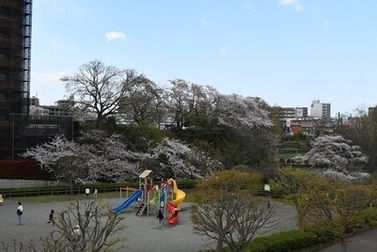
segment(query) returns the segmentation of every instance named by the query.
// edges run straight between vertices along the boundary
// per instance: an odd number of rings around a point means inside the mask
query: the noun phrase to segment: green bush
[[[340,228],[341,217],[338,216],[333,219],[332,223],[327,222],[329,221],[324,221],[309,225],[304,227],[304,232],[310,232],[314,233],[318,238],[318,242],[323,243],[333,241],[340,238],[336,236],[336,232],[334,232],[334,228],[338,227]],[[377,226],[377,208],[371,207],[372,208],[367,208],[360,212],[358,216],[354,222],[346,230],[347,234],[351,234],[351,233],[367,229],[373,227]]]
[[[262,243],[254,242],[252,239],[252,241],[248,243],[245,247],[244,251],[247,252],[265,252],[269,251],[267,247]]]
[[[367,208],[360,212],[360,213],[356,221],[356,224],[354,225],[354,229],[359,229],[357,230],[373,227],[377,225],[377,208],[375,207],[369,207],[371,208]]]
[[[286,231],[272,234],[268,236],[257,237],[250,242],[247,247],[249,249],[246,251],[261,252],[283,252],[312,246],[318,243],[317,236],[313,233],[309,233],[303,232],[296,230],[292,230],[290,231]],[[253,248],[259,248],[262,250],[256,250]]]
[[[329,223],[326,221],[322,221],[315,224],[307,225],[303,227],[304,232],[313,233],[316,235],[319,243],[323,243],[331,241],[333,241],[338,238],[334,235],[333,229],[334,227]]]

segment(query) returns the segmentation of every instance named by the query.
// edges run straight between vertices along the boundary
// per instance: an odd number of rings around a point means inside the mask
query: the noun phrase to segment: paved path
[[[175,251],[190,252],[212,248],[216,245],[207,239],[194,233],[192,224],[190,220],[190,212],[188,203],[183,203],[182,206],[184,210],[180,212],[180,220],[177,226],[172,226],[167,225],[161,226],[158,224],[158,220],[155,215],[139,217],[135,215],[135,209],[131,207],[125,210],[124,215],[126,217],[123,224],[127,226],[122,235],[125,237],[125,251],[140,252],[171,252]],[[17,201],[6,199],[4,203],[0,208],[0,242],[5,241],[10,243],[14,238],[26,244],[31,240],[37,240],[48,235],[53,229],[52,225],[46,224],[50,210],[61,211],[69,204],[69,201],[59,202],[41,202],[35,203],[23,202],[25,211],[23,217],[23,225],[18,227],[16,213],[17,205]],[[347,252],[373,252],[377,251],[377,229],[373,229],[351,237],[351,242],[347,246]],[[278,203],[276,217],[282,218],[277,227],[269,233],[280,231],[296,229],[297,217],[294,207]],[[340,251],[340,244],[335,244],[327,248],[320,250],[320,252],[335,252]],[[114,207],[123,202],[123,199],[113,198],[104,200]],[[3,248],[0,244],[0,252]]]
[[[376,252],[377,250],[377,229],[371,229],[371,230],[360,233],[351,237],[350,243],[347,244],[347,252]],[[341,248],[339,243],[338,243],[326,248],[319,251],[322,252],[334,252],[341,251]]]
[[[180,218],[179,223],[175,226],[166,225],[162,226],[159,225],[156,216],[146,216],[140,217],[136,216],[134,208],[130,207],[123,213],[126,217],[123,224],[127,226],[124,232],[126,251],[139,252],[172,252],[178,250],[184,252],[191,252],[214,247],[214,243],[194,233],[192,224],[190,220],[190,215],[189,204],[183,202],[182,206],[184,210],[180,212]],[[30,239],[37,240],[45,236],[53,230],[53,226],[46,223],[51,209],[58,211],[62,211],[69,202],[45,202],[35,203],[23,202],[24,210],[22,226],[18,226],[16,213],[17,201],[13,200],[5,199],[4,205],[0,206],[0,241],[9,241],[16,239],[27,245]],[[277,213],[276,216],[281,218],[279,225],[275,228],[273,232],[277,232],[283,230],[291,230],[296,228],[296,212],[293,207],[278,203]],[[123,202],[124,199],[115,198],[104,200],[112,206],[116,206]]]

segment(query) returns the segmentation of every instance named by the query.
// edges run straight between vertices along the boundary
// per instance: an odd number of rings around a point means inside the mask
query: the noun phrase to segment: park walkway
[[[122,224],[126,225],[126,228],[121,235],[125,237],[125,251],[140,252],[171,252],[175,251],[190,252],[212,248],[214,247],[214,243],[203,237],[193,233],[193,227],[190,218],[191,213],[188,202],[182,204],[183,209],[180,213],[180,219],[178,225],[174,226],[165,225],[160,226],[155,215],[139,217],[135,215],[135,209],[131,207],[125,210],[124,214],[126,218]],[[31,240],[39,241],[40,237],[45,237],[53,230],[53,226],[47,223],[49,214],[52,208],[56,211],[62,211],[70,201],[56,202],[23,202],[24,210],[22,227],[17,225],[17,221],[16,210],[18,201],[6,199],[4,205],[0,206],[0,241],[9,241],[16,239],[26,244]],[[277,210],[277,217],[282,218],[279,224],[273,232],[295,229],[296,221],[295,208],[279,203]],[[125,199],[114,198],[103,200],[115,207],[121,203]]]
[[[205,238],[193,233],[193,228],[190,218],[189,203],[183,203],[182,206],[184,210],[180,212],[180,220],[177,226],[164,225],[160,226],[155,215],[145,216],[139,217],[135,215],[135,209],[131,207],[125,210],[124,214],[126,218],[122,224],[126,224],[126,228],[121,235],[125,237],[125,251],[140,252],[171,252],[175,251],[190,252],[212,248],[214,247],[214,243]],[[62,211],[70,201],[57,202],[23,202],[24,208],[23,223],[22,227],[17,225],[17,221],[16,210],[18,201],[6,199],[4,203],[0,208],[0,242],[5,241],[9,243],[14,239],[26,244],[31,240],[39,241],[40,237],[45,237],[53,230],[53,226],[47,223],[50,210]],[[347,252],[373,252],[377,251],[377,229],[373,229],[354,236],[352,238],[347,247]],[[297,218],[295,209],[291,206],[278,203],[276,217],[281,218],[281,220],[277,227],[271,232],[296,229]],[[327,248],[320,250],[320,252],[335,252],[340,251],[340,244],[335,244]],[[121,203],[125,199],[114,198],[103,200],[115,207]],[[82,202],[87,199],[81,199]]]

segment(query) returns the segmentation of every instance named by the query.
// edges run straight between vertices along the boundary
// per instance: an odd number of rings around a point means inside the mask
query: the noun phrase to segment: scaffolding
[[[10,136],[9,151],[4,151],[8,147],[4,145],[0,145],[0,159],[12,159],[12,160],[20,158],[20,154],[24,152],[28,148],[45,143],[53,139],[56,135],[64,136],[69,140],[73,140],[74,128],[74,124],[73,117],[69,116],[34,115],[20,114],[12,114],[11,117],[12,118],[9,130],[11,134]],[[1,144],[8,144],[6,143],[0,143]]]
[[[29,115],[31,52],[32,10],[32,0],[0,0],[0,159],[18,159],[20,154],[30,147],[45,143],[53,138],[57,135],[63,135],[69,140],[73,139],[73,118],[69,116]]]

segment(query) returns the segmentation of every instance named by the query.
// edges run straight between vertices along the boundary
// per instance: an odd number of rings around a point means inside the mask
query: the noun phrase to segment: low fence
[[[85,191],[88,187],[90,189],[90,193],[93,193],[95,188],[98,190],[98,193],[115,192],[119,192],[119,188],[123,185],[115,184],[111,184],[109,185],[96,185],[95,187],[91,185],[90,186],[86,185],[74,186],[72,189],[68,186],[61,186],[57,187],[53,186],[46,188],[41,188],[37,187],[33,188],[2,188],[0,192],[5,198],[20,197],[38,196],[47,195],[65,195],[80,194],[84,194],[87,192]]]
[[[0,193],[4,198],[21,197],[37,196],[48,195],[64,195],[81,194],[85,194],[88,187],[92,194],[96,188],[99,194],[100,193],[119,192],[120,187],[131,187],[138,188],[139,185],[138,182],[126,182],[124,183],[114,183],[104,184],[106,183],[96,184],[76,185],[72,188],[67,185],[41,186],[34,187],[14,188],[0,188]],[[178,187],[182,189],[189,189],[194,187],[194,181],[182,181],[184,182],[178,183]]]

